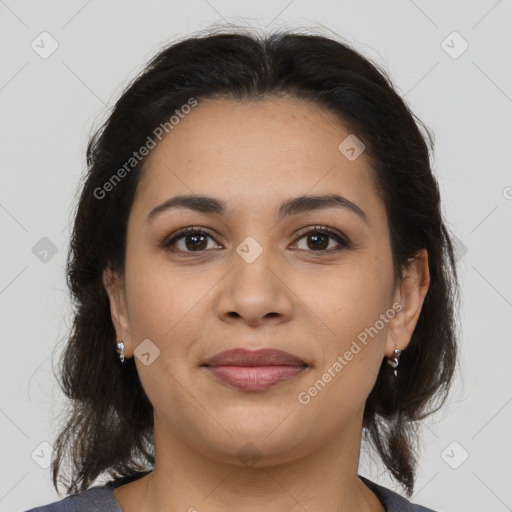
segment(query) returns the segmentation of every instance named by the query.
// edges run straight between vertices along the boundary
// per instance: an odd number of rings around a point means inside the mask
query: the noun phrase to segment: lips
[[[293,355],[283,351],[272,349],[262,349],[255,351],[251,351],[244,349],[235,349],[220,353],[209,359],[202,366],[207,369],[208,373],[223,384],[246,391],[262,391],[293,378],[303,373],[310,365]]]
[[[262,349],[255,351],[239,348],[232,350],[224,351],[207,360],[203,366],[269,366],[310,366],[301,359],[289,353],[280,350],[272,349]]]

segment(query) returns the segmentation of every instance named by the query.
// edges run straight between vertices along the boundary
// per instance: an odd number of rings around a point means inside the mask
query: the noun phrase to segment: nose
[[[237,254],[234,254],[232,268],[225,278],[220,288],[216,306],[219,318],[225,322],[243,322],[252,327],[289,321],[292,316],[294,307],[293,302],[294,294],[286,281],[290,271],[286,263],[278,264],[270,250],[264,250],[255,261],[249,262]]]

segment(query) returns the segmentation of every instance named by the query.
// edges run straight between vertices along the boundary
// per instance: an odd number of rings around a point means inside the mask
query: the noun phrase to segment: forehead
[[[195,193],[225,198],[235,207],[259,206],[294,195],[338,192],[357,204],[368,205],[369,201],[378,201],[369,156],[364,153],[354,160],[350,160],[337,148],[351,133],[333,113],[309,101],[290,97],[281,97],[262,100],[247,100],[239,101],[220,99],[204,100],[185,115],[150,153],[144,165],[144,174],[138,188],[135,202],[145,211],[174,195]]]

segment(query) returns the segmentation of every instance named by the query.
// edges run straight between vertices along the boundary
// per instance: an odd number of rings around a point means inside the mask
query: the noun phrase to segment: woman
[[[430,168],[428,147],[414,117],[383,72],[346,44],[320,35],[278,33],[263,37],[248,32],[221,32],[187,38],[163,49],[121,95],[105,125],[90,141],[87,153],[88,171],[77,210],[68,262],[68,280],[76,305],[73,328],[62,363],[62,387],[73,403],[68,422],[54,445],[53,480],[56,490],[66,455],[72,463],[66,499],[31,511],[88,510],[149,512],[159,510],[217,511],[236,510],[429,511],[396,493],[357,474],[362,440],[369,442],[410,498],[414,488],[417,443],[415,422],[438,409],[447,396],[457,362],[454,311],[458,288],[452,243],[441,214],[439,189]],[[114,478],[110,483],[90,488],[96,478],[105,474]]]

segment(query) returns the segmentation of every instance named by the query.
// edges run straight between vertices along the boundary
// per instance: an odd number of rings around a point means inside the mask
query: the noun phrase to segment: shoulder
[[[114,496],[111,485],[105,485],[91,488],[79,494],[68,496],[60,500],[43,506],[30,509],[24,512],[122,512],[121,508]]]
[[[43,506],[30,509],[24,512],[123,512],[113,493],[114,488],[142,477],[151,472],[150,471],[137,472],[133,474],[123,475],[117,477],[103,485],[91,487],[79,494],[70,495],[63,499]]]
[[[385,508],[386,512],[437,512],[433,510],[417,504],[412,503],[404,497],[395,492],[368,479],[360,475],[359,478],[375,493],[382,503]]]

